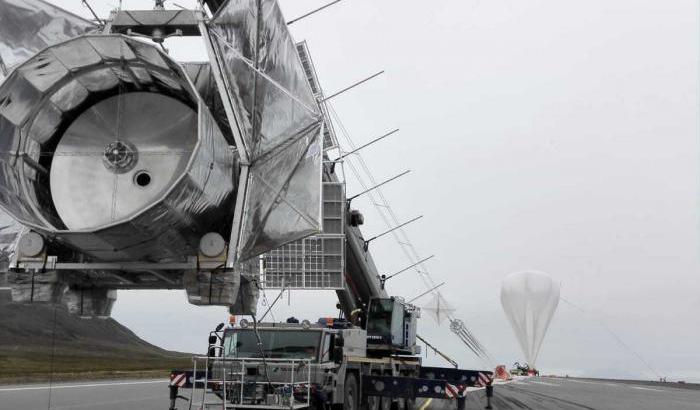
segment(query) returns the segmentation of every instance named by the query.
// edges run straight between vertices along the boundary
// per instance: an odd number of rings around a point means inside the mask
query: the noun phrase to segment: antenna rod
[[[7,76],[8,73],[7,68],[4,63],[1,57],[0,58],[0,71],[1,71],[3,76]]]
[[[343,0],[335,0],[325,5],[311,11],[305,14],[287,22],[287,25],[290,25],[298,21],[314,14],[342,1]]]
[[[384,70],[381,71],[349,86],[335,93],[328,97],[326,97],[319,102],[323,102],[322,103],[327,101],[341,94],[374,78],[384,73]]]
[[[367,244],[372,241],[379,238],[400,228],[418,220],[422,218],[424,216],[422,215],[401,224],[391,229],[373,237],[367,240],[365,240],[365,247],[367,247]]]
[[[344,158],[357,152],[362,149],[379,141],[399,131],[398,127],[392,131],[381,136],[355,149],[340,156],[332,162],[337,162]]]
[[[446,360],[452,365],[456,368],[460,367],[459,366],[458,363],[439,350],[424,339],[419,335],[416,335],[417,338],[436,353]]]
[[[365,190],[347,199],[348,204],[354,199],[386,184],[400,177],[405,175],[411,171],[409,170],[406,171],[374,186]]]
[[[428,260],[434,257],[436,255],[432,255],[419,261],[395,273],[386,277],[384,280],[387,280],[404,272]]]
[[[272,309],[277,302],[279,300],[286,290],[286,288],[284,278],[282,278],[282,288],[279,294],[278,295],[270,305],[267,310],[258,321],[262,321]]]
[[[413,298],[406,303],[411,303],[420,298],[426,295],[443,286],[446,282],[443,282],[441,283],[427,291]]]
[[[87,0],[82,0],[82,2],[89,10],[93,16],[95,20],[102,24],[106,23],[101,19],[100,19],[88,2]]]

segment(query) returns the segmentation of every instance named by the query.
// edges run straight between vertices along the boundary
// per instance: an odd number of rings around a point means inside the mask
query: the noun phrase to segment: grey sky
[[[700,149],[698,119],[698,5],[696,0],[574,0],[436,0],[428,2],[389,0],[349,0],[291,27],[297,40],[307,39],[325,91],[334,91],[382,68],[388,74],[335,100],[335,107],[356,143],[364,142],[397,126],[401,133],[365,151],[364,156],[379,180],[409,168],[415,171],[384,190],[403,220],[423,213],[427,217],[406,229],[423,255],[437,254],[428,264],[436,280],[449,282],[443,292],[500,364],[523,359],[499,303],[500,281],[510,272],[532,269],[548,272],[562,283],[562,296],[587,311],[587,315],[561,303],[538,360],[543,371],[602,376],[651,377],[655,376],[603,328],[602,321],[665,377],[700,381],[700,263],[699,248]],[[208,329],[226,318],[223,309],[188,307],[183,292],[121,292],[113,316],[150,341],[175,350],[202,350]],[[276,310],[277,319],[289,316],[316,318],[333,312],[334,294],[296,292]],[[420,332],[457,358],[464,367],[480,365],[459,343],[424,314]],[[380,269],[390,273],[408,265],[397,244],[390,237],[371,244]],[[424,289],[412,271],[390,285],[390,292],[411,297]],[[290,19],[325,2],[318,0],[280,0]],[[366,212],[366,232],[373,233],[386,229],[366,200],[354,202]],[[179,59],[202,60],[204,53],[195,41],[171,53]],[[78,0],[55,0],[58,5],[88,16]],[[116,1],[91,1],[103,15]],[[150,7],[151,1],[124,1],[125,7]],[[359,190],[351,180],[348,192]]]

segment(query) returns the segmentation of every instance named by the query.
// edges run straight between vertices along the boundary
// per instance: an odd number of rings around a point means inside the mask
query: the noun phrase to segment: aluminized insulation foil
[[[293,241],[321,231],[321,182],[323,118],[306,76],[295,45],[278,4],[275,0],[231,0],[224,3],[209,24],[210,37],[217,53],[211,64],[218,64],[227,81],[229,99],[232,103],[237,130],[241,137],[243,146],[238,148],[245,151],[251,164],[245,186],[242,214],[235,216],[240,219],[240,232],[236,232],[238,244],[236,251],[238,260],[245,260]]]
[[[0,0],[0,78],[4,75],[4,71],[9,70],[30,58],[36,53],[51,45],[64,41],[95,30],[96,26],[91,22],[46,2],[38,0]]]
[[[235,157],[218,125],[179,65],[150,44],[119,35],[86,35],[49,47],[16,68],[0,87],[0,206],[21,223],[99,260],[177,260],[197,253],[197,243],[203,234],[212,230],[228,235],[233,205]]]
[[[182,64],[183,68],[194,85],[200,97],[206,104],[216,121],[222,132],[231,145],[235,145],[235,140],[233,139],[231,127],[225,111],[219,91],[212,73],[212,65],[208,62],[188,62]]]
[[[277,1],[271,0],[231,0],[224,2],[206,26],[213,46],[210,63],[224,74],[225,86],[214,81],[209,63],[185,66],[187,74],[204,94],[201,99],[178,65],[152,45],[114,35],[76,37],[96,29],[94,24],[41,0],[0,0],[0,57],[4,73],[15,68],[0,88],[0,206],[16,220],[99,260],[165,260],[196,253],[196,237],[212,227],[231,240],[236,261],[243,261],[292,241],[321,231],[322,116]],[[162,131],[160,140],[120,139],[121,132],[155,134],[182,120],[180,137]],[[238,167],[234,160],[240,156],[245,162],[238,207],[242,211],[233,216],[233,196]],[[161,102],[144,103],[136,93],[160,94]],[[221,96],[232,103],[233,114],[227,117]],[[186,138],[196,117],[196,139]],[[204,158],[204,141],[214,148]],[[228,148],[238,139],[237,154]],[[200,161],[212,165],[198,169]],[[237,231],[230,232],[232,217]],[[157,162],[155,152],[165,152]]]

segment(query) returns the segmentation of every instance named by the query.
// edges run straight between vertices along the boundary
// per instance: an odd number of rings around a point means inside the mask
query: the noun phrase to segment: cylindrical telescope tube
[[[131,260],[177,260],[196,253],[201,235],[213,231],[229,237],[236,166],[234,154],[212,116],[180,66],[152,45],[121,35],[94,35],[79,37],[48,48],[18,67],[0,87],[0,206],[21,223],[96,260],[110,261]]]

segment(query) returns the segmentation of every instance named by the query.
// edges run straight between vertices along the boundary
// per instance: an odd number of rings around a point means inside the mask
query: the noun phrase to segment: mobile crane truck
[[[324,318],[315,323],[288,318],[287,323],[258,323],[254,315],[252,321],[242,320],[235,326],[225,329],[222,323],[209,335],[207,355],[193,357],[194,365],[192,370],[175,370],[171,373],[170,392],[170,410],[174,409],[179,398],[188,400],[187,408],[252,409],[278,409],[411,410],[417,398],[455,399],[458,409],[464,408],[467,387],[482,386],[486,387],[487,409],[493,392],[491,371],[465,370],[422,366],[416,330],[420,310],[398,297],[389,297],[384,288],[385,278],[380,277],[360,228],[363,223],[363,215],[352,209],[348,200],[345,210],[345,286],[337,292],[342,318]],[[335,161],[324,165],[323,182],[336,183],[340,181],[335,171]],[[318,85],[314,69],[305,62],[304,68],[310,83]],[[225,0],[203,0],[213,12],[226,4]],[[180,395],[180,388],[190,388],[188,397]]]
[[[417,321],[421,310],[398,297],[389,297],[359,228],[363,221],[362,214],[348,207],[346,221],[346,287],[337,291],[342,318],[323,318],[314,323],[291,318],[285,323],[258,323],[253,315],[253,322],[244,319],[234,326],[225,329],[222,323],[209,335],[208,355],[195,357],[193,370],[175,370],[171,373],[170,394],[172,410],[178,398],[189,400],[190,410],[196,400],[199,404],[193,408],[256,409],[276,409],[413,410],[416,398],[455,399],[457,409],[464,409],[467,387],[486,387],[487,409],[491,407],[493,371],[422,366],[417,338]],[[324,181],[337,181],[337,177],[330,168],[325,168]],[[191,388],[189,397],[179,396],[179,388]],[[216,395],[213,402],[206,401]]]

